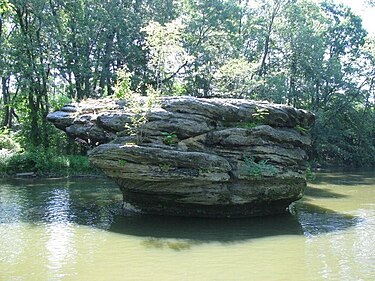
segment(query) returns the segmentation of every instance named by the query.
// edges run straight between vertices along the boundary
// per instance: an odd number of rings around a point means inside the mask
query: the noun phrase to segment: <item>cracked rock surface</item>
[[[124,201],[144,213],[169,215],[216,217],[241,217],[257,215],[267,215],[285,212],[289,205],[302,197],[306,184],[305,174],[307,157],[306,150],[312,143],[307,131],[316,119],[312,113],[288,106],[248,100],[230,99],[200,99],[192,97],[166,97],[158,99],[157,105],[147,112],[147,122],[138,128],[142,137],[132,135],[129,130],[134,119],[134,113],[127,105],[126,101],[106,99],[98,100],[89,100],[65,106],[59,111],[49,114],[47,118],[58,128],[63,130],[70,136],[93,147],[89,155],[90,161],[118,183],[124,195]]]

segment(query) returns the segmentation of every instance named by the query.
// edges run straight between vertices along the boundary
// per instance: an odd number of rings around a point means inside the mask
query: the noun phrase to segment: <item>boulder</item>
[[[236,99],[202,99],[191,97],[165,97],[160,99],[141,116],[145,120],[135,128],[134,124],[138,117],[132,108],[128,108],[126,101],[106,99],[100,100],[89,100],[63,107],[60,111],[49,114],[47,118],[70,136],[85,142],[93,148],[89,154],[91,162],[119,184],[126,205],[145,213],[167,215],[214,217],[239,217],[276,214],[285,212],[290,204],[302,197],[306,184],[305,174],[307,158],[306,150],[312,143],[307,131],[316,119],[312,113],[284,105]]]

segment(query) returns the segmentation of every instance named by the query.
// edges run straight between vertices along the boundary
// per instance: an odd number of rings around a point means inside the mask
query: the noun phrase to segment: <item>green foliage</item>
[[[162,140],[164,144],[171,146],[177,144],[178,142],[178,138],[176,134],[174,132],[170,133],[166,132],[162,132],[163,136],[164,136]]]
[[[182,96],[187,94],[187,90],[186,85],[178,81],[174,81],[173,86],[172,84],[171,95],[174,96]],[[168,95],[168,93],[165,94]]]
[[[270,164],[268,164],[268,160],[255,161],[254,157],[249,157],[245,156],[244,159],[244,167],[243,165],[244,172],[252,177],[259,179],[263,177],[264,176],[271,176],[275,175],[278,171],[278,170],[274,165]]]
[[[11,152],[16,152],[20,151],[21,148],[19,143],[15,140],[17,139],[14,133],[13,133],[7,128],[2,128],[4,129],[0,129],[0,150],[7,150]]]
[[[266,122],[266,118],[269,114],[268,110],[269,109],[256,107],[255,111],[256,112],[251,115],[251,121],[245,122],[244,121],[240,122],[230,122],[226,123],[226,126],[229,127],[234,127],[251,129],[256,127],[260,125],[264,125]]]
[[[117,76],[117,82],[114,88],[114,97],[123,99],[126,101],[128,109],[132,114],[130,118],[130,122],[126,124],[126,128],[128,131],[129,135],[137,136],[137,143],[142,143],[145,137],[145,133],[144,126],[148,120],[148,115],[153,108],[157,106],[158,102],[157,98],[161,95],[159,90],[155,90],[151,85],[146,85],[147,88],[146,93],[148,98],[142,97],[140,93],[132,90],[131,87],[131,78],[133,74],[129,72],[126,68],[122,68],[124,69],[119,70]]]
[[[133,76],[133,73],[129,72],[129,70],[125,67],[117,71],[117,78],[116,83],[114,89],[114,97],[120,99],[130,100],[133,98],[133,94],[134,94],[131,88],[131,80]]]
[[[255,88],[256,82],[252,77],[252,73],[254,73],[256,68],[256,64],[252,64],[244,58],[238,59],[230,59],[222,65],[214,75],[214,88],[217,88],[217,95],[225,97],[242,98],[247,97],[251,97],[251,90]]]
[[[62,93],[55,95],[51,95],[49,96],[49,100],[50,110],[53,111],[59,110],[65,105],[72,103],[73,100],[65,94],[63,93]]]
[[[7,0],[0,0],[0,15],[4,13],[9,11],[12,7],[15,7]]]
[[[182,35],[185,27],[182,23],[182,19],[177,19],[163,25],[155,21],[151,21],[142,29],[146,34],[145,39],[146,47],[149,53],[148,67],[151,71],[155,82],[156,88],[158,90],[162,93],[167,93],[173,91],[173,87],[174,83],[169,83],[172,78],[178,75],[178,74],[182,69],[186,65],[193,60],[193,57],[188,55],[188,54],[183,46],[182,39]]]
[[[164,172],[168,172],[171,168],[171,165],[166,163],[160,163],[159,166],[160,170]]]
[[[313,171],[311,167],[309,167],[311,166],[307,167],[305,172],[306,178],[306,179],[310,181],[314,181],[316,178],[316,173],[314,172]]]
[[[93,174],[97,174],[98,172],[95,168],[91,167],[86,156],[72,155],[57,155],[55,151],[47,150],[48,151],[38,150],[33,151],[17,153],[8,158],[1,170],[9,174],[13,174],[27,172],[33,172],[39,175],[49,175],[66,176],[70,175]]]
[[[313,140],[312,150],[309,156],[311,160],[324,165],[332,165],[358,167],[375,166],[375,125],[375,114],[374,110],[367,112],[363,109],[356,109],[347,107],[335,113],[330,111],[324,112],[318,112],[316,123],[312,130]]]
[[[251,129],[256,127],[260,125],[255,122],[237,122],[237,123],[230,125],[234,127],[244,128]]]
[[[300,133],[302,135],[307,135],[309,130],[305,128],[300,125],[297,125],[293,128]]]
[[[117,161],[119,162],[118,163],[120,167],[125,167],[127,162],[126,160],[122,159],[121,159]]]
[[[261,108],[257,107],[256,110],[256,112],[252,114],[253,119],[254,119],[257,124],[262,124],[265,120],[266,118],[269,114],[268,109],[264,108]]]
[[[14,136],[7,128],[3,128],[3,130],[0,130],[0,176],[6,173],[6,167],[9,160],[15,154],[20,151],[20,147],[19,143],[15,141]]]
[[[55,134],[51,137],[50,142],[54,148],[46,149],[42,146],[34,147],[27,143],[27,139],[22,131],[16,134],[5,128],[0,132],[0,174],[8,174],[12,175],[18,173],[32,172],[38,175],[45,175],[49,176],[53,175],[60,176],[64,176],[86,174],[98,174],[99,171],[90,166],[87,156],[65,154],[70,151],[77,154],[77,149],[68,142],[65,134],[55,129]]]

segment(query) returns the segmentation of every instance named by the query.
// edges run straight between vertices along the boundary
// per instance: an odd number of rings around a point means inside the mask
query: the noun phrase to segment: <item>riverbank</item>
[[[16,152],[4,149],[0,149],[0,178],[84,178],[106,178],[103,172],[90,164],[88,156],[80,155],[61,155],[52,151],[42,151],[20,152]],[[373,171],[374,167],[357,167],[333,165],[321,165],[317,166],[312,162],[306,172],[306,176],[309,181],[314,181],[317,172],[341,172],[363,170]]]
[[[64,155],[58,154],[53,151],[45,150],[41,150],[17,152],[2,149],[0,152],[1,156],[0,163],[0,178],[15,178],[13,177],[22,178],[32,178],[36,177],[53,178],[76,177],[104,177],[101,171],[91,165],[87,156],[79,155]]]

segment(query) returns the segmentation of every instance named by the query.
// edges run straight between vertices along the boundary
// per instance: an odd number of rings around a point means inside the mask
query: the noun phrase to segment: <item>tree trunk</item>
[[[269,51],[272,31],[273,29],[274,21],[281,7],[282,1],[283,0],[275,0],[274,6],[272,10],[270,20],[268,25],[267,32],[265,40],[264,48],[260,66],[258,73],[259,76],[263,76],[266,72],[266,60],[269,54]]]
[[[10,128],[12,123],[11,121],[12,117],[10,105],[10,96],[8,84],[7,82],[8,82],[9,77],[4,77],[4,75],[1,79],[2,91],[3,100],[4,108],[4,116],[2,124],[2,127],[6,127]]]

